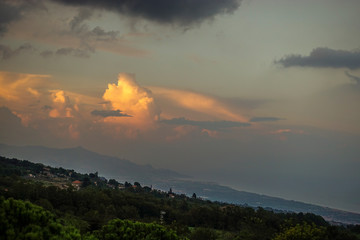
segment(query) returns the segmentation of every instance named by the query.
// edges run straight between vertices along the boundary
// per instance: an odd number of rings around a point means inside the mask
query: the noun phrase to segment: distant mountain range
[[[251,206],[256,207],[271,208],[276,211],[309,212],[323,216],[327,220],[335,223],[356,224],[360,224],[360,214],[338,210],[297,201],[287,200],[280,198],[240,191],[213,183],[197,181],[188,176],[170,170],[162,169],[156,169],[149,165],[139,165],[127,160],[103,155],[87,150],[81,147],[60,149],[37,146],[11,146],[0,143],[0,155],[5,157],[22,159],[55,167],[61,167],[74,170],[83,173],[97,173],[109,179],[113,178],[121,182],[139,182],[143,185],[151,185],[155,188],[168,191],[170,187],[174,192],[181,193],[188,195],[195,193],[200,197],[211,200]]]

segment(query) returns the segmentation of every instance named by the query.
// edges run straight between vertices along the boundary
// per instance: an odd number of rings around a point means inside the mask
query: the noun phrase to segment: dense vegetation
[[[174,194],[171,190],[167,192],[158,191],[146,186],[142,187],[139,182],[132,184],[128,183],[122,184],[113,179],[109,180],[99,177],[97,173],[83,174],[61,168],[52,168],[39,164],[13,159],[0,158],[0,195],[1,201],[0,216],[2,220],[0,231],[0,239],[155,239],[210,239],[267,239],[282,240],[289,239],[354,240],[359,239],[360,226],[330,226],[322,217],[307,213],[276,213],[259,208],[258,209],[196,199],[196,194],[191,197]],[[82,181],[79,189],[71,183],[76,180]],[[36,219],[31,221],[23,221],[23,219]]]

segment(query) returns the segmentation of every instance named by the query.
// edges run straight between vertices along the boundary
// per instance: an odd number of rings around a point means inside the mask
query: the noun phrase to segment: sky
[[[0,0],[0,143],[15,145],[39,145],[58,148],[82,146],[93,151],[130,160],[136,163],[174,170],[192,176],[196,179],[215,182],[242,190],[327,206],[360,213],[360,31],[360,2],[356,0],[306,0],[302,1],[288,0],[175,0],[119,1],[73,0]]]

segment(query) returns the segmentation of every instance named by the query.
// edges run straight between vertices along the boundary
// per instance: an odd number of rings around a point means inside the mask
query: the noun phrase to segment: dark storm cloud
[[[95,110],[90,113],[95,116],[100,116],[105,118],[106,117],[132,117],[132,116],[122,112],[123,111],[117,110]]]
[[[255,118],[251,118],[250,121],[251,122],[273,122],[281,120],[285,120],[283,118],[271,117],[253,117]]]
[[[9,24],[18,20],[22,18],[25,12],[29,10],[36,9],[40,8],[45,9],[44,4],[43,6],[42,1],[38,0],[23,0],[25,1],[20,0],[16,1],[4,0],[0,0],[0,37],[1,37],[7,32]]]
[[[188,120],[184,118],[172,118],[174,119],[161,120],[160,122],[167,124],[176,125],[187,125],[196,126],[207,129],[212,130],[216,130],[228,128],[239,127],[246,127],[252,125],[249,123],[240,122],[232,121],[198,121]]]
[[[234,12],[240,6],[241,0],[101,0],[103,1],[95,0],[52,0],[64,4],[75,6],[89,7],[117,12],[124,15],[141,18],[164,24],[174,24],[182,26],[189,26],[195,23],[199,23],[207,19],[210,19],[219,14],[228,14]]]
[[[0,44],[0,59],[5,60],[10,59],[10,58],[15,56],[21,53],[27,51],[31,51],[35,49],[29,44],[27,42],[19,47],[13,50],[9,46]]]
[[[346,71],[345,72],[346,76],[350,78],[352,80],[357,84],[360,85],[360,77],[359,77],[352,75]]]
[[[337,50],[332,49],[323,47],[319,47],[312,50],[309,56],[293,55],[286,56],[283,58],[274,62],[282,65],[285,67],[299,66],[304,67],[313,67],[320,68],[324,67],[331,68],[341,68],[356,69],[360,68],[360,50],[355,51]]]
[[[7,31],[8,25],[9,24],[14,21],[20,18],[21,16],[21,12],[19,8],[14,6],[9,5],[7,1],[0,1],[0,37]]]

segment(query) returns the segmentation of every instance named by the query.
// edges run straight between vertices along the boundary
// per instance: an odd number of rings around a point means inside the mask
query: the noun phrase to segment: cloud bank
[[[275,61],[275,63],[279,64],[285,67],[291,67],[298,66],[303,67],[326,68],[341,68],[356,69],[360,68],[360,50],[355,51],[337,50],[332,49],[324,47],[319,47],[314,49],[313,49],[309,56],[294,55],[294,54],[284,57],[279,60]]]
[[[29,44],[27,43],[24,44],[15,49],[13,49],[6,45],[0,44],[0,59],[5,60],[9,59],[15,56],[27,51],[31,51],[35,49]]]
[[[250,122],[274,122],[282,120],[283,120],[285,119],[274,117],[254,117],[250,119]]]
[[[102,9],[116,12],[120,14],[136,18],[140,18],[163,24],[169,24],[188,27],[194,24],[203,22],[208,19],[211,19],[220,14],[229,14],[234,12],[240,6],[241,0],[215,0],[217,1],[209,0],[175,0],[177,1],[169,0],[131,0],[133,1],[125,0],[105,0],[101,1],[95,0],[89,0],[85,1],[79,0],[52,0],[54,1],[63,4],[75,6],[96,8],[97,9]]]
[[[232,107],[227,103],[218,98],[204,94],[191,91],[174,89],[170,89],[161,87],[150,87],[152,92],[158,101],[158,105],[160,105],[162,110],[164,110],[164,115],[162,112],[162,116],[168,118],[166,119],[176,118],[180,116],[188,118],[204,119],[205,118],[215,120],[223,120],[243,122],[247,122],[248,120],[243,114],[238,112],[238,109]]]
[[[205,129],[214,130],[219,130],[227,128],[242,127],[247,127],[252,125],[250,123],[231,121],[198,121],[188,120],[184,118],[172,118],[174,119],[161,120],[160,122],[168,124],[177,125],[184,125],[197,126]]]
[[[108,84],[102,98],[88,96],[65,90],[50,80],[52,76],[4,72],[0,72],[0,106],[6,106],[16,118],[21,120],[21,125],[25,128],[34,129],[42,139],[51,135],[55,139],[67,139],[74,140],[84,138],[89,135],[97,135],[114,140],[139,139],[145,137],[171,140],[195,136],[219,137],[227,133],[227,129],[235,130],[244,127],[248,127],[252,124],[232,107],[221,101],[215,97],[188,91],[151,87],[157,92],[155,93],[137,83],[132,74],[119,74],[117,82]]]

